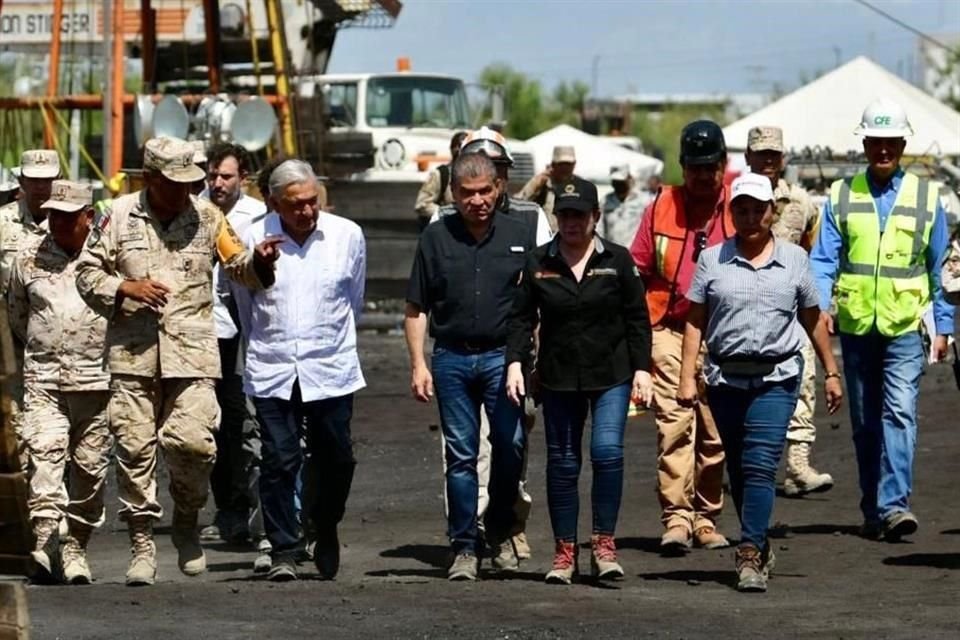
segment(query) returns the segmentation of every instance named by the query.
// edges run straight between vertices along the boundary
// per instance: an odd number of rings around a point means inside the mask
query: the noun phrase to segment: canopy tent
[[[905,110],[914,132],[907,140],[906,155],[960,156],[960,113],[866,58],[861,56],[828,73],[775,102],[723,128],[728,148],[738,150],[745,149],[749,129],[757,125],[776,126],[783,128],[785,147],[798,151],[806,147],[829,147],[834,153],[862,152],[861,139],[853,134],[865,107],[876,98],[887,98],[898,102]]]
[[[560,145],[574,146],[577,158],[576,174],[582,178],[600,184],[608,184],[611,166],[629,165],[631,173],[637,181],[642,181],[653,175],[661,174],[663,167],[663,162],[647,155],[630,150],[610,141],[584,132],[568,125],[560,125],[534,136],[525,142],[532,148],[536,170],[539,171],[550,164],[554,147]]]

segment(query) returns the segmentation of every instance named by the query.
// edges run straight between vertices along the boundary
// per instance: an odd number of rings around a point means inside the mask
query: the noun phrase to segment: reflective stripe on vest
[[[930,299],[929,279],[925,261],[925,251],[931,235],[937,204],[936,185],[909,173],[904,175],[894,204],[882,233],[879,227],[879,217],[865,174],[834,183],[831,189],[831,202],[843,241],[837,287],[839,324],[842,332],[863,336],[875,327],[881,334],[892,337],[915,330]]]
[[[678,294],[677,290],[681,263],[692,258],[684,255],[688,233],[695,233],[696,229],[688,229],[681,186],[667,186],[662,188],[652,206],[651,234],[655,253],[655,272],[646,279],[646,298],[651,324],[655,326],[661,323],[670,310]],[[708,225],[712,231],[715,225],[720,225],[719,229],[724,240],[734,234],[729,202],[725,202],[722,216]]]

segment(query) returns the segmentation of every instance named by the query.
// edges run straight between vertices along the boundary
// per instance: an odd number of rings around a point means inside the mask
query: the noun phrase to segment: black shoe
[[[870,520],[868,520],[863,522],[858,532],[860,537],[873,541],[880,541],[883,537],[883,526],[881,522]]]
[[[892,542],[896,542],[900,541],[902,537],[915,533],[918,528],[918,520],[911,512],[907,511],[893,513],[885,518],[882,525],[882,534],[885,541]]]
[[[298,579],[297,565],[292,554],[277,554],[272,559],[272,565],[267,575],[268,580],[276,582],[284,582],[296,580]]]
[[[340,562],[340,546],[335,526],[331,530],[318,535],[313,552],[313,561],[321,579],[328,580],[333,580],[336,576],[339,570]]]

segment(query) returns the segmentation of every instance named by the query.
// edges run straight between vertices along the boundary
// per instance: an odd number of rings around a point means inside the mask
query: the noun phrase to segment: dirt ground
[[[802,500],[778,498],[774,516],[778,562],[768,594],[744,595],[733,590],[732,550],[694,551],[681,558],[662,558],[656,550],[660,530],[655,489],[655,433],[651,416],[631,420],[627,433],[627,473],[617,538],[627,579],[612,587],[583,582],[567,588],[545,585],[541,578],[550,565],[552,545],[545,500],[543,431],[532,433],[529,487],[535,501],[529,532],[534,555],[517,575],[471,583],[447,583],[437,407],[416,404],[408,395],[405,349],[399,335],[361,335],[362,360],[370,387],[357,396],[353,426],[359,463],[342,531],[342,570],[336,582],[314,581],[311,563],[303,565],[304,580],[276,585],[251,575],[252,552],[219,544],[206,545],[209,571],[197,579],[179,574],[167,528],[159,527],[160,581],[155,587],[132,589],[122,585],[129,550],[124,523],[117,523],[114,483],[111,477],[109,520],[91,542],[90,559],[97,581],[89,587],[30,587],[28,591],[34,638],[412,638],[690,638],[701,637],[960,638],[960,499],[957,495],[960,397],[948,366],[933,366],[923,380],[914,503],[921,528],[909,543],[891,544],[864,541],[854,534],[859,523],[854,456],[846,408],[835,421],[820,415],[815,455],[817,466],[833,474],[838,484],[831,492]],[[589,536],[589,468],[581,482],[581,537]],[[720,528],[733,538],[739,533],[729,500]],[[211,505],[200,522],[212,519]],[[589,553],[581,550],[584,567]]]

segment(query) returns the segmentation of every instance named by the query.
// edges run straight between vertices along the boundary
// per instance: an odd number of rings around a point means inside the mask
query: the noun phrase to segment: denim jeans
[[[490,501],[485,516],[486,531],[494,540],[508,536],[514,519],[513,508],[522,471],[525,434],[521,424],[522,409],[514,405],[505,394],[505,352],[503,348],[482,352],[464,352],[435,346],[432,358],[432,370],[445,446],[447,496],[449,505],[448,532],[454,551],[476,553],[478,549],[477,505],[478,493],[477,464],[480,428],[479,412],[482,403],[490,421],[491,465],[489,488]]]
[[[592,533],[614,535],[622,496],[624,462],[623,455],[623,442],[631,385],[625,383],[602,391],[574,392],[544,390],[542,395],[547,453],[547,486],[548,506],[555,539],[570,542],[577,540],[579,504],[578,481],[582,463],[581,442],[588,410],[592,416],[590,452],[593,471],[592,496]]]
[[[303,481],[314,480],[316,495],[309,514],[319,533],[329,535],[343,517],[355,467],[350,430],[353,406],[353,394],[334,398],[307,402],[302,401],[299,384],[295,382],[290,400],[253,397],[262,437],[262,457],[260,481],[260,495],[266,533],[275,554],[289,553],[300,545],[300,530],[295,503],[296,486],[304,458],[301,442],[301,425],[305,425],[307,447],[316,465],[316,474],[304,476]]]
[[[721,384],[707,387],[708,401],[719,430],[725,451],[731,493],[741,524],[741,543],[750,543],[761,549],[766,548],[768,528],[774,505],[776,475],[785,443],[788,426],[797,404],[800,382],[799,376],[787,380],[764,384],[758,388],[742,389]]]
[[[877,522],[898,512],[907,511],[912,488],[912,468],[917,435],[917,404],[920,380],[923,370],[923,351],[920,333],[913,332],[893,338],[886,337],[876,332],[861,336],[841,334],[840,338],[861,493],[861,511],[866,522]]]

